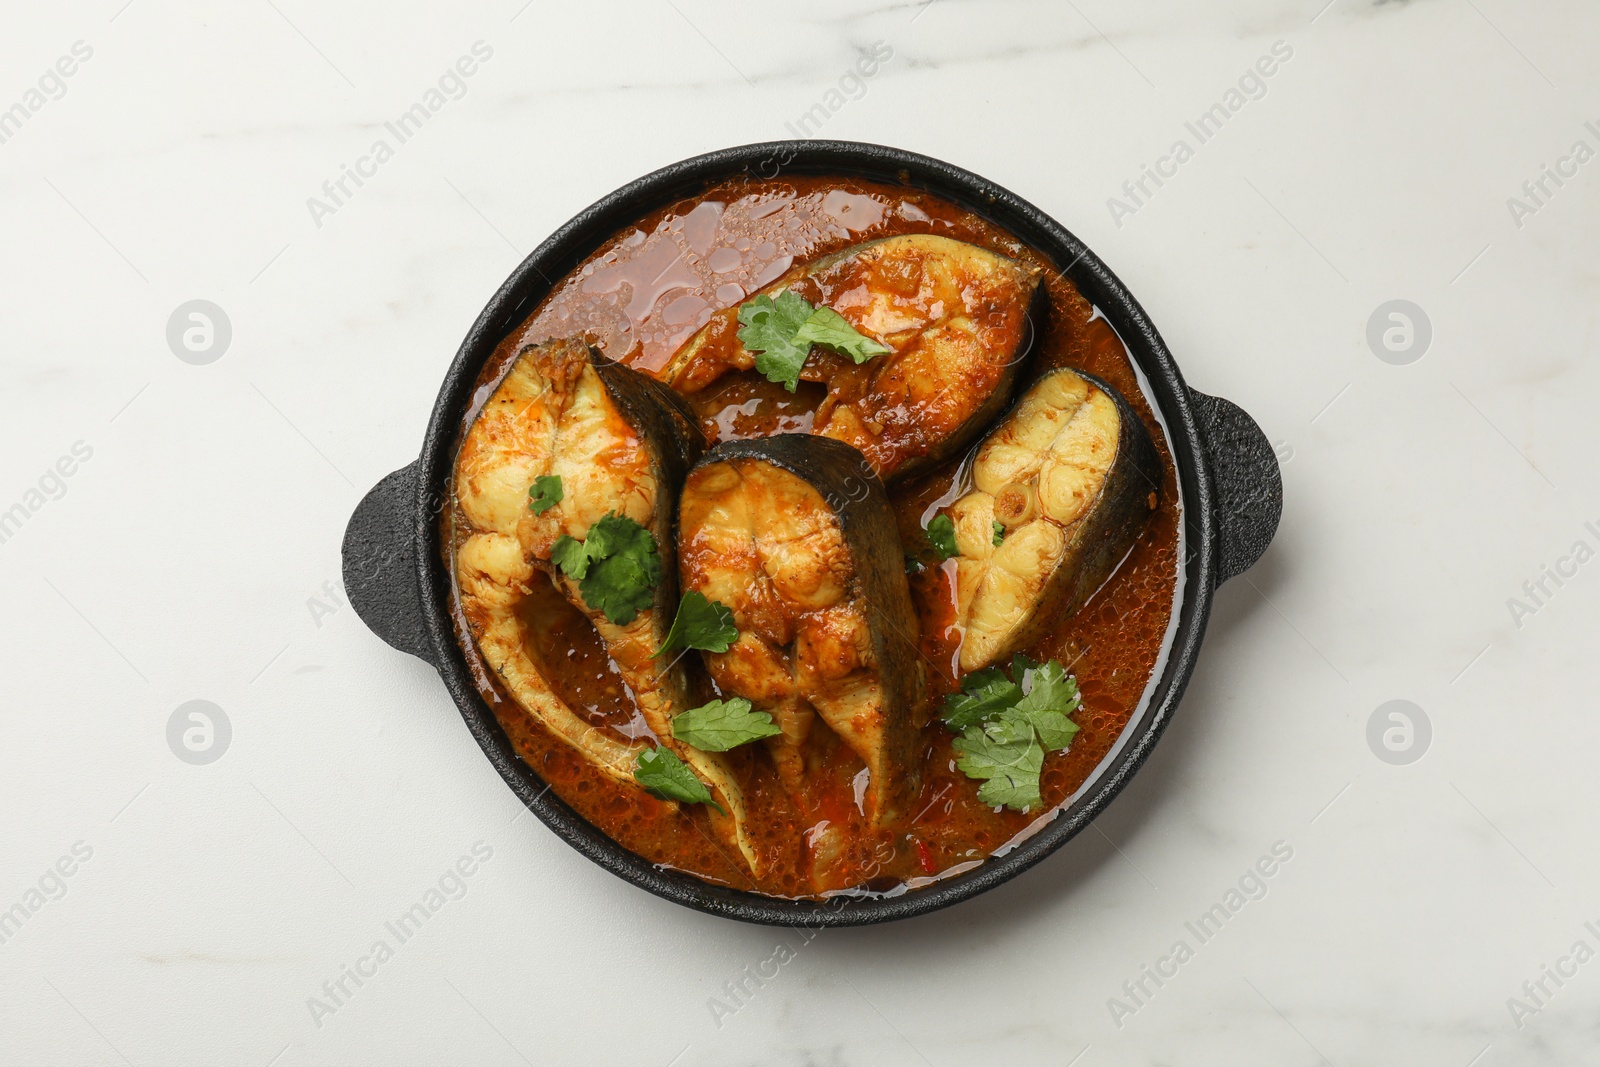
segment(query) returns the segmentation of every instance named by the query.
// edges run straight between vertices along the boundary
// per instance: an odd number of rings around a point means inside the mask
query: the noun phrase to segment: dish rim
[[[439,672],[472,734],[520,800],[564,841],[607,870],[658,896],[707,913],[764,925],[826,927],[873,924],[926,914],[981,894],[1035,866],[1087,827],[1116,797],[1145,761],[1167,726],[1194,669],[1218,581],[1219,525],[1215,484],[1192,393],[1154,324],[1131,292],[1090,248],[1046,212],[980,175],[927,156],[881,145],[838,141],[781,141],[747,144],[694,156],[647,173],[601,198],[556,230],[519,264],[478,315],[447,371],[430,418],[413,482],[411,517],[421,614]],[[1008,231],[1067,275],[1117,331],[1149,388],[1148,398],[1164,422],[1180,488],[1186,546],[1185,577],[1167,661],[1161,675],[1147,683],[1145,713],[1119,736],[1121,748],[1053,819],[1000,857],[991,856],[969,871],[893,896],[844,894],[821,900],[783,898],[717,885],[687,872],[658,866],[618,844],[568,806],[513,750],[492,709],[480,695],[456,636],[437,519],[448,498],[461,424],[481,369],[497,347],[575,267],[625,227],[655,211],[742,174],[753,180],[772,180],[786,173],[832,175],[912,186],[947,199]]]

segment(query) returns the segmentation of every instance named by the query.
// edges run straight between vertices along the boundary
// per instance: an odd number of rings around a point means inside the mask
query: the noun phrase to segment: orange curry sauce
[[[1179,574],[1179,499],[1170,451],[1118,336],[1066,278],[1012,236],[955,205],[914,189],[839,178],[799,177],[768,180],[734,179],[652,215],[615,236],[557,286],[530,318],[503,340],[484,368],[462,434],[522,348],[555,336],[585,334],[608,355],[653,373],[718,310],[738,304],[792,267],[866,240],[905,233],[935,233],[1042,266],[1049,309],[1018,393],[1038,370],[1063,364],[1095,374],[1119,390],[1146,423],[1164,464],[1161,505],[1125,561],[1086,605],[1028,652],[1036,659],[1057,658],[1078,680],[1083,702],[1073,718],[1081,728],[1068,751],[1047,755],[1041,782],[1045,813],[990,808],[976,800],[978,784],[955,768],[951,734],[937,718],[937,707],[957,684],[954,561],[922,569],[910,578],[933,705],[931,721],[921,734],[921,791],[909,826],[857,843],[847,870],[830,869],[828,883],[890,893],[969,869],[1043,823],[1041,816],[1073,794],[1107,755],[1141,701],[1165,646]],[[751,835],[763,859],[764,874],[755,877],[710,824],[704,805],[670,805],[609,781],[511,701],[482,662],[456,605],[457,632],[482,692],[523,760],[571,806],[608,836],[653,862],[693,873],[708,881],[780,896],[816,896],[808,841],[824,818],[865,835],[850,786],[864,767],[848,746],[834,744],[807,815],[789,799],[763,746],[749,744],[726,754],[745,792]],[[580,717],[625,739],[650,734],[593,627],[552,589],[527,599],[521,608],[530,653],[555,690]],[[806,431],[825,392],[820,384],[803,381],[792,395],[753,372],[733,372],[689,398],[710,441]],[[889,487],[908,553],[925,552],[924,523],[970,487],[966,474],[969,452]],[[465,531],[446,511],[445,544],[452,553]],[[719,694],[698,664],[695,685],[706,700]]]

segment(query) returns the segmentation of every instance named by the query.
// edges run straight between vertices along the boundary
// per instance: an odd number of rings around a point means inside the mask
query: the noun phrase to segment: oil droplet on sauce
[[[716,312],[742,301],[748,294],[776,281],[798,260],[806,260],[821,246],[871,235],[905,207],[885,197],[835,188],[792,195],[773,192],[756,193],[732,201],[702,200],[684,215],[666,214],[649,234],[634,228],[566,282],[549,298],[519,339],[522,345],[570,334],[579,323],[608,355],[647,372],[659,371],[673,352]]]

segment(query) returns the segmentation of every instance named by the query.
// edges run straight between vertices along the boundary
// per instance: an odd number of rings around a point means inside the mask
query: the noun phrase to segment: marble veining
[[[1588,54],[1600,13],[1579,1],[1230,0],[1216,5],[940,1],[780,6],[673,0],[574,5],[488,0],[447,8],[97,1],[15,10],[0,48],[0,282],[7,297],[0,371],[0,589],[7,615],[0,724],[0,1062],[19,1063],[870,1065],[1329,1064],[1563,1065],[1594,1058],[1600,971],[1575,945],[1599,946],[1600,856],[1591,845],[1600,724],[1590,710],[1600,572],[1572,561],[1597,510],[1595,177],[1583,166],[1527,213],[1507,208],[1600,117],[1600,86]],[[339,588],[339,536],[362,492],[415,455],[440,377],[477,312],[518,260],[573,213],[637,174],[714,147],[775,138],[824,101],[808,135],[896,144],[980,172],[1043,207],[1089,242],[1138,295],[1197,388],[1235,400],[1261,422],[1284,467],[1285,521],[1262,563],[1220,589],[1194,682],[1147,766],[1094,826],[1032,872],[958,908],[890,927],[813,934],[734,925],[650,898],[587,862],[520,810],[466,732],[435,674],[368,633]],[[1213,138],[1123,215],[1107,204],[1280,38],[1296,54]],[[307,207],[480,40],[494,56],[327,214]],[[448,903],[401,945],[384,928],[433,889]],[[881,40],[894,54],[858,87],[840,78]],[[485,849],[494,857],[459,887],[440,872]],[[81,40],[94,50],[61,84],[44,77]],[[1293,858],[1258,873],[1280,841]]]

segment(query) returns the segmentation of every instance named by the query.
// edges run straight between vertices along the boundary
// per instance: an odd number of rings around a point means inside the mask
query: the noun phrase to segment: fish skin
[[[957,620],[963,634],[958,663],[964,673],[1000,663],[1039,640],[1082,606],[1119,565],[1152,516],[1161,494],[1161,465],[1147,428],[1120,393],[1098,377],[1069,368],[1055,368],[1036,379],[1020,397],[1015,407],[979,445],[972,467],[974,488],[950,507],[957,540]],[[1010,519],[1002,544],[993,544],[993,521]]]
[[[494,535],[515,541],[526,573],[519,581],[548,581],[593,624],[658,743],[674,752],[708,785],[727,815],[710,811],[711,820],[757,873],[761,862],[746,829],[747,815],[742,790],[724,758],[694,749],[671,736],[671,718],[690,706],[686,666],[681,657],[653,658],[669,630],[677,605],[676,569],[664,565],[650,605],[626,625],[617,625],[585,603],[577,585],[550,562],[551,547],[562,534],[582,540],[591,526],[607,513],[628,517],[650,531],[666,563],[675,552],[675,501],[687,470],[705,445],[684,402],[659,382],[606,359],[579,339],[559,339],[524,348],[466,437],[458,463],[458,493],[469,520],[490,523]],[[496,649],[503,680],[508,666],[522,689],[511,691],[532,713],[614,779],[638,789],[629,761],[625,780],[617,774],[620,751],[575,732],[551,702],[559,703],[532,663],[509,653],[503,616],[485,616],[502,629],[473,627],[481,649],[486,636]],[[537,515],[527,506],[528,491],[537,476],[554,474],[562,478],[563,499]],[[514,608],[515,593],[509,592],[504,612]],[[627,750],[634,758],[642,746],[629,745]],[[488,609],[480,590],[478,605]]]
[[[870,773],[865,812],[872,824],[889,827],[905,818],[919,783],[913,749],[926,715],[926,676],[917,643],[918,621],[910,597],[895,520],[881,481],[857,449],[812,435],[790,434],[717,445],[692,470],[680,504],[680,567],[687,587],[724,598],[742,632],[729,652],[704,654],[719,687],[771,713],[784,734],[768,741],[781,775],[792,792],[804,785],[802,751],[814,715],[820,718],[864,761]]]

